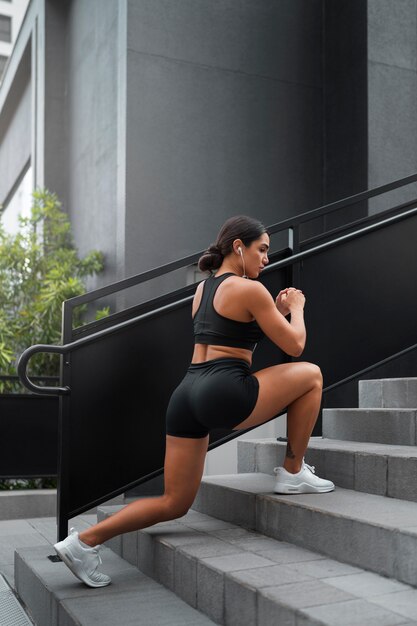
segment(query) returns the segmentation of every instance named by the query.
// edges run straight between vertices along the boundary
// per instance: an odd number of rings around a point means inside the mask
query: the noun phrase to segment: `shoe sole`
[[[112,581],[99,583],[94,581],[89,578],[83,569],[81,560],[74,557],[71,552],[68,548],[63,548],[59,547],[59,544],[55,544],[54,548],[56,552],[61,559],[67,566],[76,577],[87,585],[94,588],[106,586]]]
[[[296,486],[288,484],[283,484],[278,487],[274,487],[274,492],[280,494],[284,494],[288,495],[292,494],[309,493],[323,493],[332,491],[336,488],[334,485],[330,487],[314,487],[306,483],[302,483]]]

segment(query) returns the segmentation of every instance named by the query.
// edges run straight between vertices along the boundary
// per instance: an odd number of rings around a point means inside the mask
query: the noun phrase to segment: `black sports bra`
[[[256,321],[244,322],[231,319],[223,316],[216,312],[214,308],[213,301],[215,293],[219,285],[228,277],[235,274],[229,272],[218,277],[211,275],[204,283],[201,301],[193,320],[194,324],[194,329],[195,343],[227,346],[254,350],[258,341],[265,335]]]

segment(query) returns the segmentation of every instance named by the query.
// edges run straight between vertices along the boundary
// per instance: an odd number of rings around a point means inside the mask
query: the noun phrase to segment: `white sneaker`
[[[70,534],[64,540],[54,544],[55,550],[62,560],[74,574],[78,578],[90,587],[100,587],[108,585],[111,581],[110,577],[97,571],[98,565],[102,563],[101,557],[98,551],[102,545],[87,548],[80,544],[78,531],[71,527]]]
[[[315,475],[315,467],[306,464],[303,459],[301,470],[295,474],[290,473],[283,467],[277,467],[273,469],[277,476],[276,483],[274,487],[274,492],[283,494],[312,493],[321,493],[331,491],[335,489],[334,483],[330,480],[322,479]]]

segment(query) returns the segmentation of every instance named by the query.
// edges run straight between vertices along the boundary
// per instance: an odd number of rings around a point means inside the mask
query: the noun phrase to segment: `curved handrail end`
[[[65,346],[41,344],[37,344],[26,349],[20,356],[17,363],[17,373],[22,384],[29,390],[39,395],[65,395],[70,393],[70,388],[67,386],[63,387],[55,386],[50,387],[37,385],[30,380],[27,373],[27,368],[30,358],[36,353],[46,352],[64,354],[66,351]]]

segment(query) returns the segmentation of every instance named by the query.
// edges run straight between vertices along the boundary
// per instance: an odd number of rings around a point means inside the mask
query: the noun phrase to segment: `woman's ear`
[[[236,239],[235,241],[234,239],[232,246],[234,254],[235,253],[239,255],[243,252],[243,243],[241,239]]]

